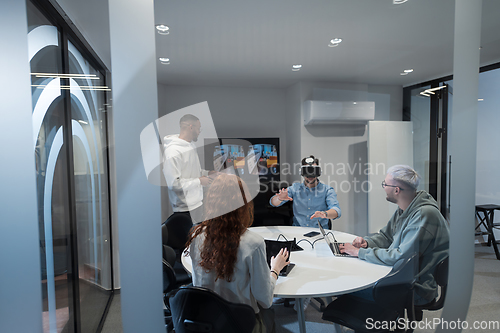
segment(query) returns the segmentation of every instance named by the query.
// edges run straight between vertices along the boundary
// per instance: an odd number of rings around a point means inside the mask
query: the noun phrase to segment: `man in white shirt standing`
[[[169,198],[173,208],[174,213],[190,213],[193,223],[196,224],[203,221],[203,186],[209,186],[213,180],[208,176],[216,171],[209,171],[201,169],[199,158],[194,143],[196,142],[201,131],[201,124],[199,119],[195,116],[191,114],[186,114],[180,120],[180,133],[177,135],[169,135],[164,138],[164,156],[163,171],[168,187]]]

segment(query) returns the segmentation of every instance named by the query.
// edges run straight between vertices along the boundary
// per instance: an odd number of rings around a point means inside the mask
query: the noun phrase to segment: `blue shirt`
[[[309,219],[317,211],[325,211],[331,209],[333,209],[337,211],[339,218],[341,216],[341,212],[337,198],[337,195],[334,188],[318,181],[318,185],[312,188],[305,186],[304,183],[295,183],[288,187],[288,196],[293,199],[293,210],[294,214],[293,221],[293,225],[307,227],[318,227],[318,220],[326,230],[328,227],[328,223],[329,219],[319,218]],[[287,200],[281,202],[279,206],[283,205]],[[272,197],[269,203],[273,206],[272,201]]]

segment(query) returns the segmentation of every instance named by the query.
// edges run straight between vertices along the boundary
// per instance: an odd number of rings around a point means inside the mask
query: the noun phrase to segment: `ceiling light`
[[[480,98],[479,97],[478,101],[484,101],[484,99]]]
[[[328,45],[330,47],[335,47],[339,45],[342,41],[342,39],[340,38],[335,38],[333,39],[332,39]]]
[[[158,59],[160,60],[159,61],[163,64],[170,64],[170,59],[168,58],[162,57]]]
[[[399,74],[402,76],[408,75],[408,72],[403,72]]]
[[[413,72],[413,69],[405,69],[404,71],[405,73],[409,73]]]
[[[58,78],[79,79],[98,79],[100,78],[95,75],[97,74],[74,74],[70,73],[68,74],[48,73],[31,73],[31,75],[33,75],[38,78]]]
[[[426,90],[428,91],[434,91],[442,89],[448,87],[445,85],[437,87],[434,88],[430,88]]]
[[[431,97],[430,95],[435,95],[435,91],[443,89],[447,87],[447,85],[445,85],[436,87],[432,88],[426,89],[423,91],[419,93],[424,96]],[[403,74],[402,72],[401,74]]]
[[[295,64],[293,65],[292,66],[292,71],[299,71],[302,67],[302,65],[300,64]]]
[[[402,4],[408,1],[409,0],[393,0],[393,4],[396,5]]]
[[[110,91],[112,90],[107,86],[77,86],[76,88],[81,90]],[[47,85],[30,85],[38,89],[59,89],[68,90],[75,89],[75,87],[74,87],[70,85],[62,85],[55,87],[47,87]]]
[[[160,25],[156,25],[156,29],[157,29],[159,34],[166,35],[170,34],[169,33],[169,28],[168,26],[163,24],[158,24]]]

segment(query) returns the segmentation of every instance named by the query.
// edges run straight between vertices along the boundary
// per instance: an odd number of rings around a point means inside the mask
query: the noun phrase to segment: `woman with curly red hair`
[[[193,228],[186,246],[189,250],[193,265],[193,285],[211,289],[227,300],[233,302],[247,304],[253,307],[256,314],[256,325],[253,332],[274,332],[274,314],[270,308],[272,304],[274,290],[279,273],[283,267],[287,265],[288,252],[283,248],[277,256],[271,259],[271,271],[267,263],[265,242],[263,238],[247,229],[253,222],[253,204],[246,184],[236,175],[221,174],[214,180],[207,193],[205,200],[205,221]]]

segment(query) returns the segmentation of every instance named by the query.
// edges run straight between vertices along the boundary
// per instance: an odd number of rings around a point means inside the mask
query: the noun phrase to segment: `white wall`
[[[367,133],[365,125],[350,126],[346,125],[328,125],[304,126],[301,118],[300,132],[301,136],[301,156],[312,154],[320,159],[323,169],[322,181],[334,187],[337,193],[342,215],[340,219],[334,222],[334,229],[361,235],[367,235],[367,182],[368,178],[365,174],[365,163],[367,163]],[[402,120],[402,86],[371,86],[364,84],[352,84],[316,82],[303,84],[302,101],[309,99],[314,100],[347,101],[375,101],[375,120],[389,120],[398,121]]]
[[[247,138],[276,137],[280,138],[281,161],[286,161],[286,132],[285,89],[214,87],[192,86],[168,86],[158,84],[159,117],[182,108],[201,102],[207,101],[218,137],[225,138]],[[162,191],[162,217],[164,220],[172,213],[165,187]],[[204,159],[201,151],[199,160],[203,165]]]
[[[285,89],[226,88],[220,87],[172,86],[159,85],[159,116],[192,104],[208,101],[216,129],[219,137],[280,137],[282,170],[285,163],[292,165],[300,162],[302,157],[312,154],[320,158],[322,163],[333,163],[335,173],[320,178],[325,182],[329,179],[343,185],[340,189],[336,188],[342,212],[342,218],[336,222],[335,229],[365,235],[367,230],[367,194],[362,192],[361,183],[367,179],[363,169],[359,175],[359,167],[367,162],[367,143],[366,126],[356,127],[344,126],[303,126],[302,103],[306,99],[344,101],[375,101],[375,120],[402,120],[402,88],[398,86],[371,86],[363,84],[326,83],[324,82],[302,82]],[[296,170],[293,174],[283,174],[283,179],[292,182],[301,179]],[[163,217],[167,218],[171,211],[165,209],[170,205],[163,194]],[[338,164],[345,166],[344,171],[337,169]],[[355,168],[355,174],[349,172],[348,167]]]
[[[159,115],[161,116],[184,107],[207,100],[216,130],[219,137],[277,137],[284,138],[286,133],[285,124],[285,89],[215,87],[158,85],[159,93]]]
[[[287,159],[285,162],[292,164],[296,162],[300,162],[302,158],[300,149],[296,149],[301,146],[301,131],[299,129],[302,123],[301,108],[301,101],[304,100],[303,91],[304,91],[302,83],[298,83],[286,89],[286,123]],[[300,175],[291,173],[287,174],[283,179],[291,183],[295,181],[300,181]]]
[[[112,106],[113,114],[112,124],[114,131],[115,145],[110,147],[116,158],[116,213],[112,215],[114,223],[119,222],[121,297],[121,307],[124,332],[165,332],[163,316],[161,254],[161,212],[160,189],[148,182],[143,163],[140,144],[140,135],[143,129],[158,117],[154,16],[153,3],[139,0],[110,0],[109,5],[112,58],[113,100]]]

